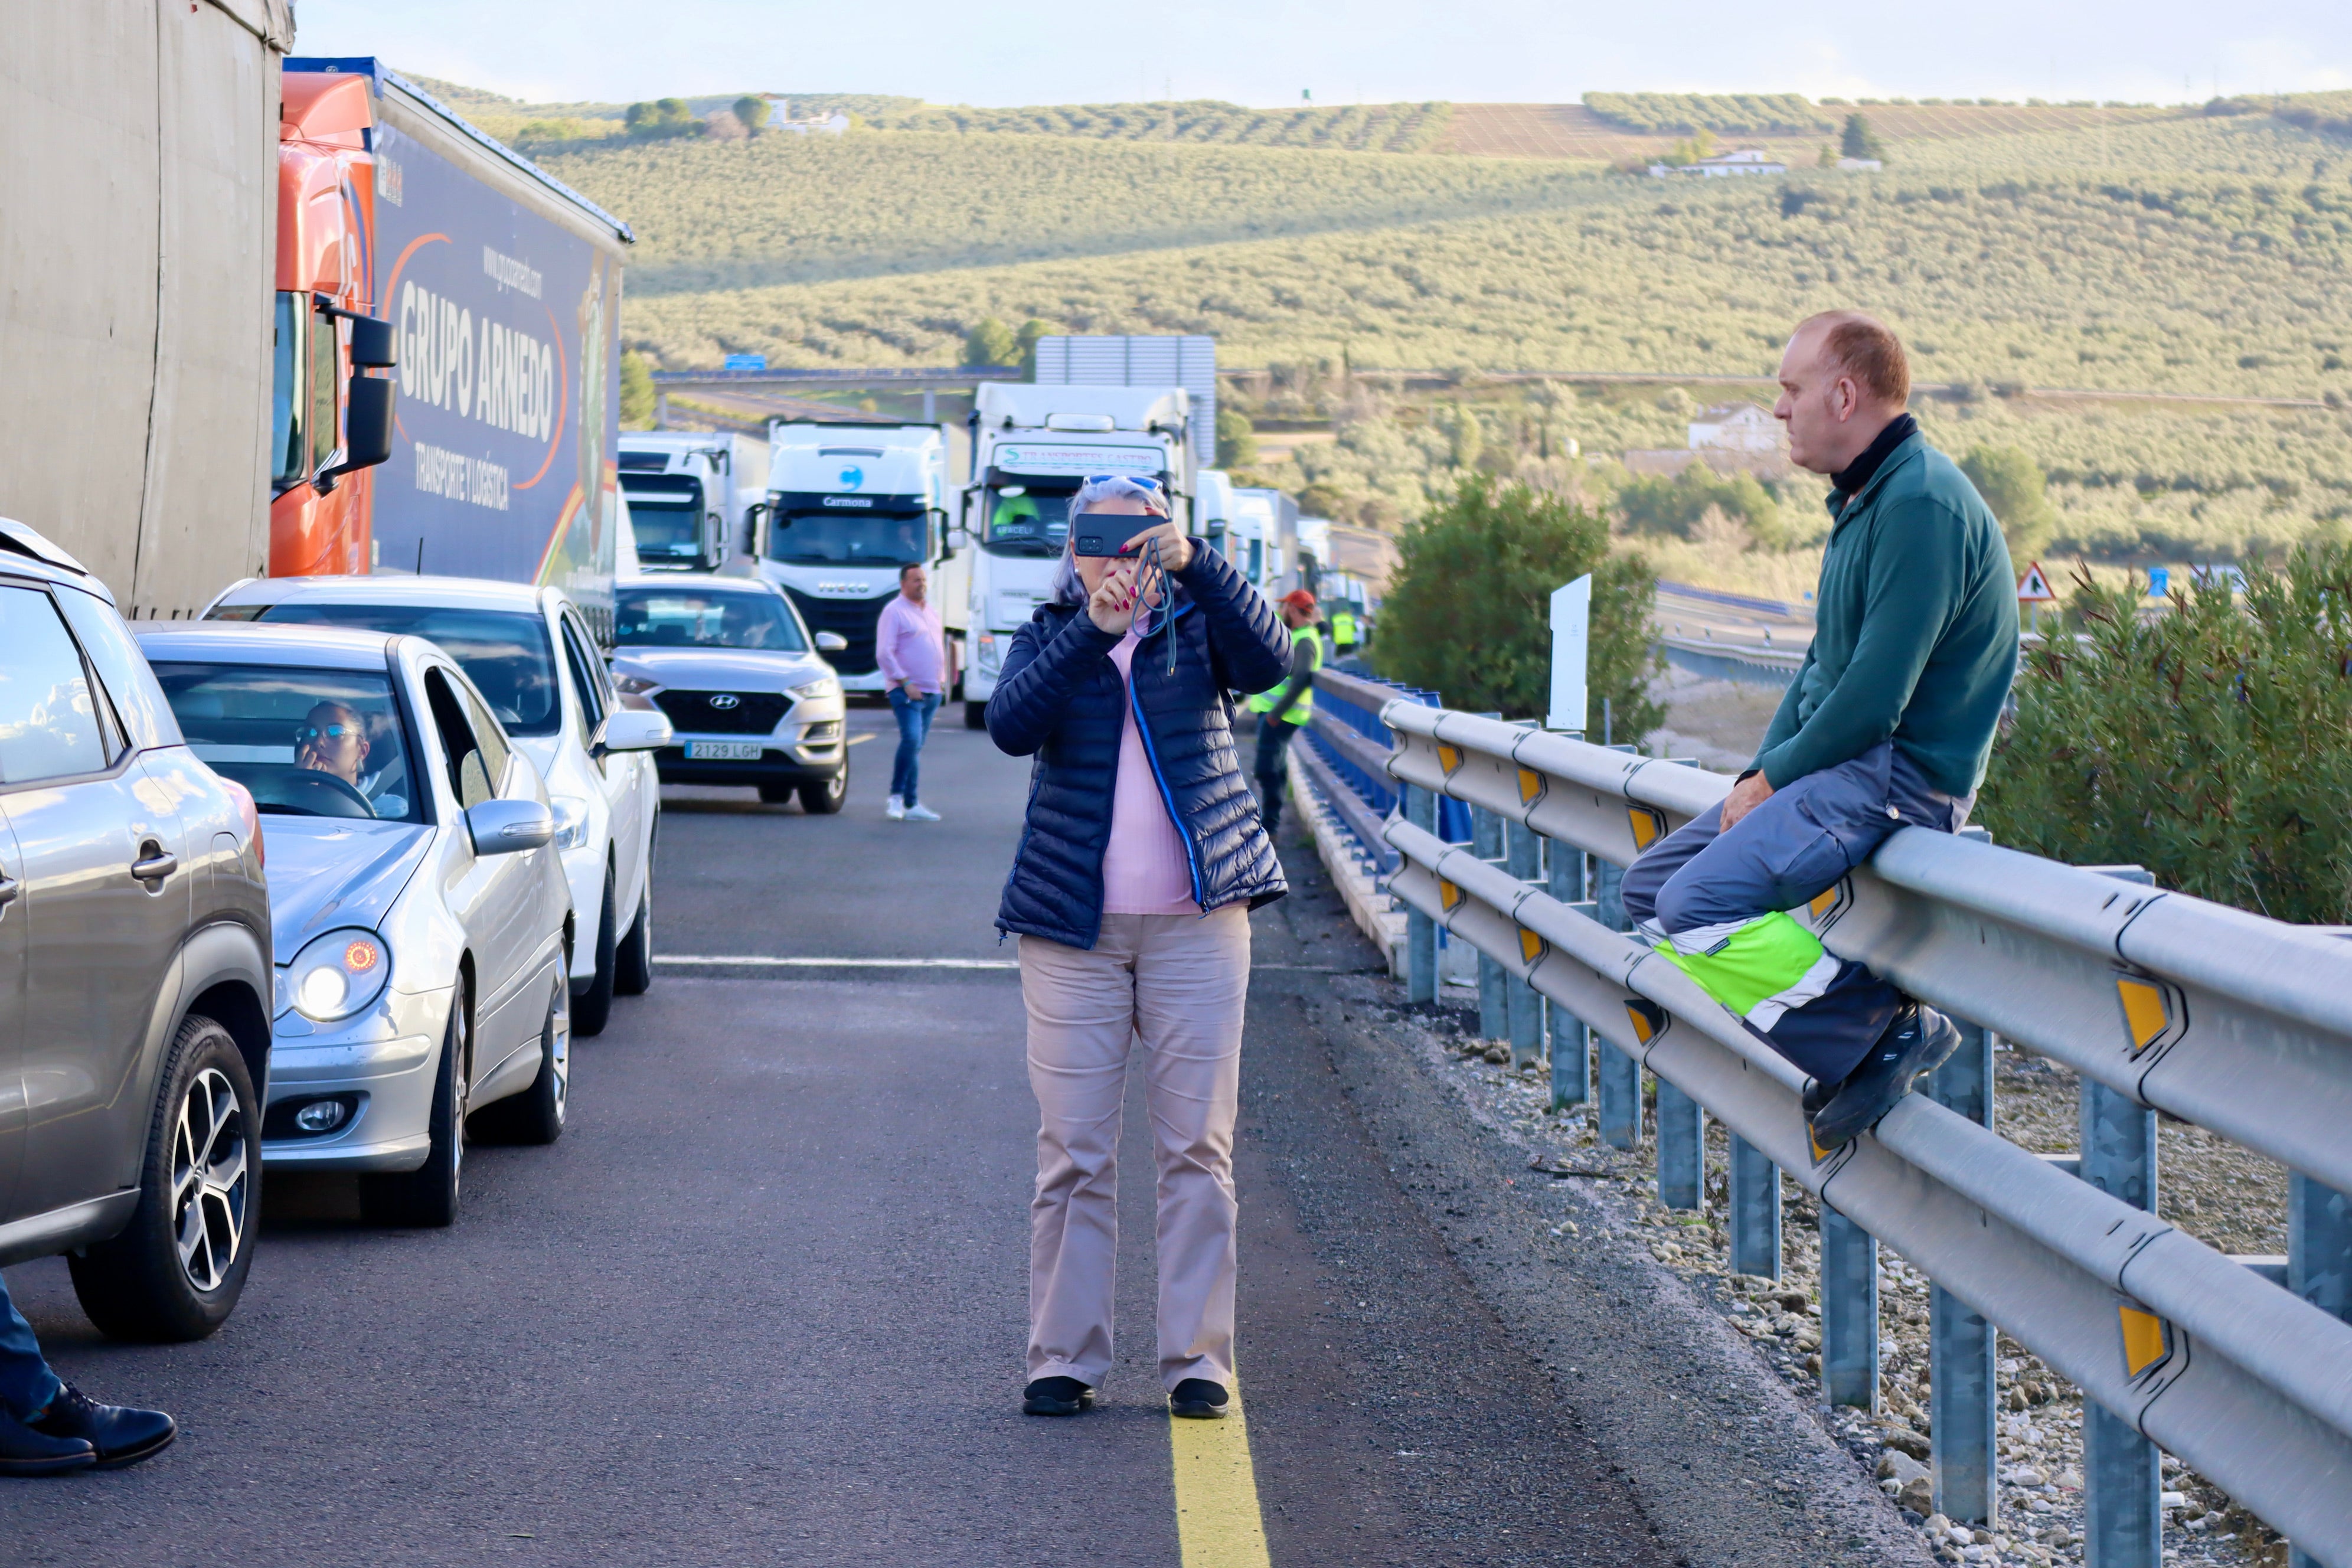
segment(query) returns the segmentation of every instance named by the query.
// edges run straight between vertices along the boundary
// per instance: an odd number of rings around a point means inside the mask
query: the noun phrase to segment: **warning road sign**
[[[2057,596],[2051,589],[2042,568],[2037,562],[2030,565],[2018,586],[2017,596],[2021,603],[2055,602]]]

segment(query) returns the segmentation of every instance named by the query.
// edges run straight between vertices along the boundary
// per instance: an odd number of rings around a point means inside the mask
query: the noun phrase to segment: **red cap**
[[[1284,605],[1307,613],[1315,613],[1318,608],[1317,600],[1311,593],[1302,589],[1296,590],[1286,595],[1280,602]]]

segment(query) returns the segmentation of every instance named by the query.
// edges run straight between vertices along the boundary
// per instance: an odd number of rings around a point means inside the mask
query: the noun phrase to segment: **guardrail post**
[[[1781,1271],[1781,1197],[1779,1170],[1762,1152],[1734,1133],[1729,1136],[1729,1187],[1731,1268],[1736,1273],[1778,1279]]]
[[[1588,1100],[1590,1076],[1590,1037],[1587,1026],[1572,1013],[1545,998],[1547,1044],[1550,1066],[1551,1108],[1556,1112]],[[1598,907],[1586,900],[1585,876],[1586,858],[1581,850],[1555,838],[1543,841],[1549,896],[1587,917],[1598,920]]]
[[[1822,1379],[1824,1402],[1876,1412],[1879,1399],[1878,1245],[1874,1237],[1823,1203],[1821,1208]]]
[[[1599,1042],[1596,1068],[1599,1101],[1599,1133],[1604,1144],[1627,1151],[1639,1145],[1642,1129],[1640,1068],[1635,1059],[1604,1039]],[[1611,862],[1595,858],[1593,876],[1597,921],[1609,929],[1621,931],[1630,929],[1620,895],[1624,869]]]
[[[2352,1197],[2297,1173],[2289,1173],[2289,1234],[2288,1289],[2338,1319],[2352,1321]],[[2290,1568],[2323,1568],[2318,1560],[2296,1547],[2291,1551]]]
[[[1439,985],[1437,929],[1432,917],[1417,909],[1407,906],[1407,999],[1409,1004],[1433,1004],[1437,1000]],[[1436,831],[1437,815],[1435,796],[1423,787],[1399,784],[1400,803],[1406,821],[1433,835]]]
[[[1483,1040],[1501,1040],[1510,1037],[1505,985],[1507,975],[1502,964],[1481,951],[1475,955],[1478,984],[1478,1031]],[[1481,860],[1500,864],[1505,859],[1505,821],[1498,814],[1473,805],[1470,808],[1473,831],[1473,854]],[[1493,714],[1483,714],[1479,717],[1499,717]]]
[[[1543,999],[1529,983],[1506,971],[1507,1012],[1513,1068],[1537,1064],[1541,1057]],[[1527,885],[1542,880],[1541,837],[1522,824],[1507,824],[1507,869],[1514,879]]]
[[[1939,1285],[1930,1283],[1930,1402],[1934,1507],[1956,1522],[1990,1528],[1997,1511],[1997,1330]],[[1962,1037],[1958,1049],[1923,1086],[1930,1099],[1988,1129],[1994,1126],[1994,1035],[1979,1026],[1956,1017]]]
[[[1703,1206],[1704,1186],[1705,1111],[1697,1101],[1663,1078],[1657,1079],[1656,1130],[1656,1177],[1660,1202],[1669,1208],[1696,1211]]]

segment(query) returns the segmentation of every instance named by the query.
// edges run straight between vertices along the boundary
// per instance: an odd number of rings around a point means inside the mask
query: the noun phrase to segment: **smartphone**
[[[1118,557],[1130,539],[1169,521],[1163,516],[1150,514],[1086,512],[1076,515],[1070,523],[1075,539],[1073,552],[1076,556]]]

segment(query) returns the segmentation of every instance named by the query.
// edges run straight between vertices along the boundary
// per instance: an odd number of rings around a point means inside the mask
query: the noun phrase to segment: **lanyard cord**
[[[1148,618],[1148,626],[1138,632],[1139,641],[1157,632],[1166,633],[1165,674],[1172,679],[1177,670],[1177,653],[1172,629],[1173,610],[1171,581],[1160,560],[1158,539],[1147,540],[1140,560],[1136,589],[1139,618]],[[1146,587],[1156,581],[1158,592],[1158,610],[1148,613],[1146,607],[1150,595]]]

